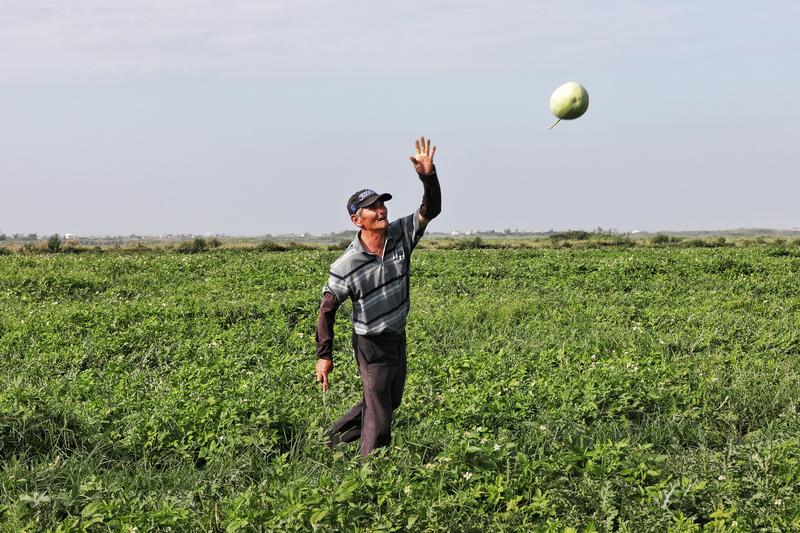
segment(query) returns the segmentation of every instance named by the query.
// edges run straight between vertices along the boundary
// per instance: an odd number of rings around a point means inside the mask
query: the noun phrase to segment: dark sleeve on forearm
[[[321,302],[315,334],[317,358],[332,360],[333,356],[334,324],[336,313],[340,304],[334,294],[325,291]]]
[[[419,175],[421,181],[422,181],[424,189],[423,196],[419,211],[421,216],[428,220],[431,220],[441,213],[441,189],[435,168],[432,173],[427,175]]]

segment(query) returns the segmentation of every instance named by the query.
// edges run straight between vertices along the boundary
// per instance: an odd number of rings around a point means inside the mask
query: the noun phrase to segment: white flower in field
[[[429,470],[433,470],[435,467],[436,466],[432,463],[427,463],[426,465],[425,463],[425,468]]]
[[[594,361],[597,359],[597,355],[596,354],[592,354],[591,356],[591,360]]]
[[[548,428],[544,425],[540,425],[539,428],[540,431],[545,432],[547,429]]]
[[[404,494],[408,495],[409,494],[411,493],[412,489],[413,488],[409,485],[406,485],[403,490]]]
[[[463,474],[464,479],[468,481],[473,477],[473,475],[472,473],[468,471]]]
[[[479,442],[480,442],[481,445],[485,445],[487,441],[487,439],[485,438],[481,438]]]
[[[718,476],[718,480],[720,481],[724,481],[726,478],[726,476],[721,474],[721,475]]]
[[[501,445],[497,443],[495,443],[493,447],[493,451],[499,451],[501,449]]]
[[[775,506],[781,506],[782,504],[783,503],[781,498],[775,498],[773,502]]]

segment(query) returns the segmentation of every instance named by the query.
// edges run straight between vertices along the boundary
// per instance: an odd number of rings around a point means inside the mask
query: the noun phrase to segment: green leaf
[[[311,525],[316,525],[320,523],[328,513],[328,511],[324,509],[323,509],[316,512],[311,516],[310,521]]]
[[[85,517],[89,517],[97,514],[99,508],[102,503],[94,501],[86,505],[81,512],[81,516],[85,518]]]

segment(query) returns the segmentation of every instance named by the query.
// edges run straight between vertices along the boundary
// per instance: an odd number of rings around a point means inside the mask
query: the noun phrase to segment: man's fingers
[[[409,156],[409,158],[411,161],[415,166],[415,167],[420,164],[418,160],[414,157],[413,156]]]
[[[317,372],[316,375],[316,381],[322,385],[323,392],[327,392],[329,383],[328,381],[328,377],[326,373],[322,372]]]
[[[415,148],[417,158],[413,158],[415,157],[410,157],[411,161],[416,165],[420,164],[418,157],[426,157],[432,159],[434,154],[436,150],[436,146],[431,146],[431,140],[421,136],[419,139],[415,140]]]

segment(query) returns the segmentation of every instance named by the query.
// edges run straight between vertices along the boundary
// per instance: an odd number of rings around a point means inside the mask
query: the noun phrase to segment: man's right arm
[[[323,295],[320,308],[315,336],[317,345],[317,362],[315,372],[317,382],[322,385],[323,393],[329,388],[328,375],[333,368],[333,351],[334,325],[336,312],[339,306],[339,301],[333,293],[325,291]]]
[[[325,359],[333,361],[333,354],[334,326],[336,313],[340,304],[334,293],[325,291],[321,301],[316,330],[317,359]]]

